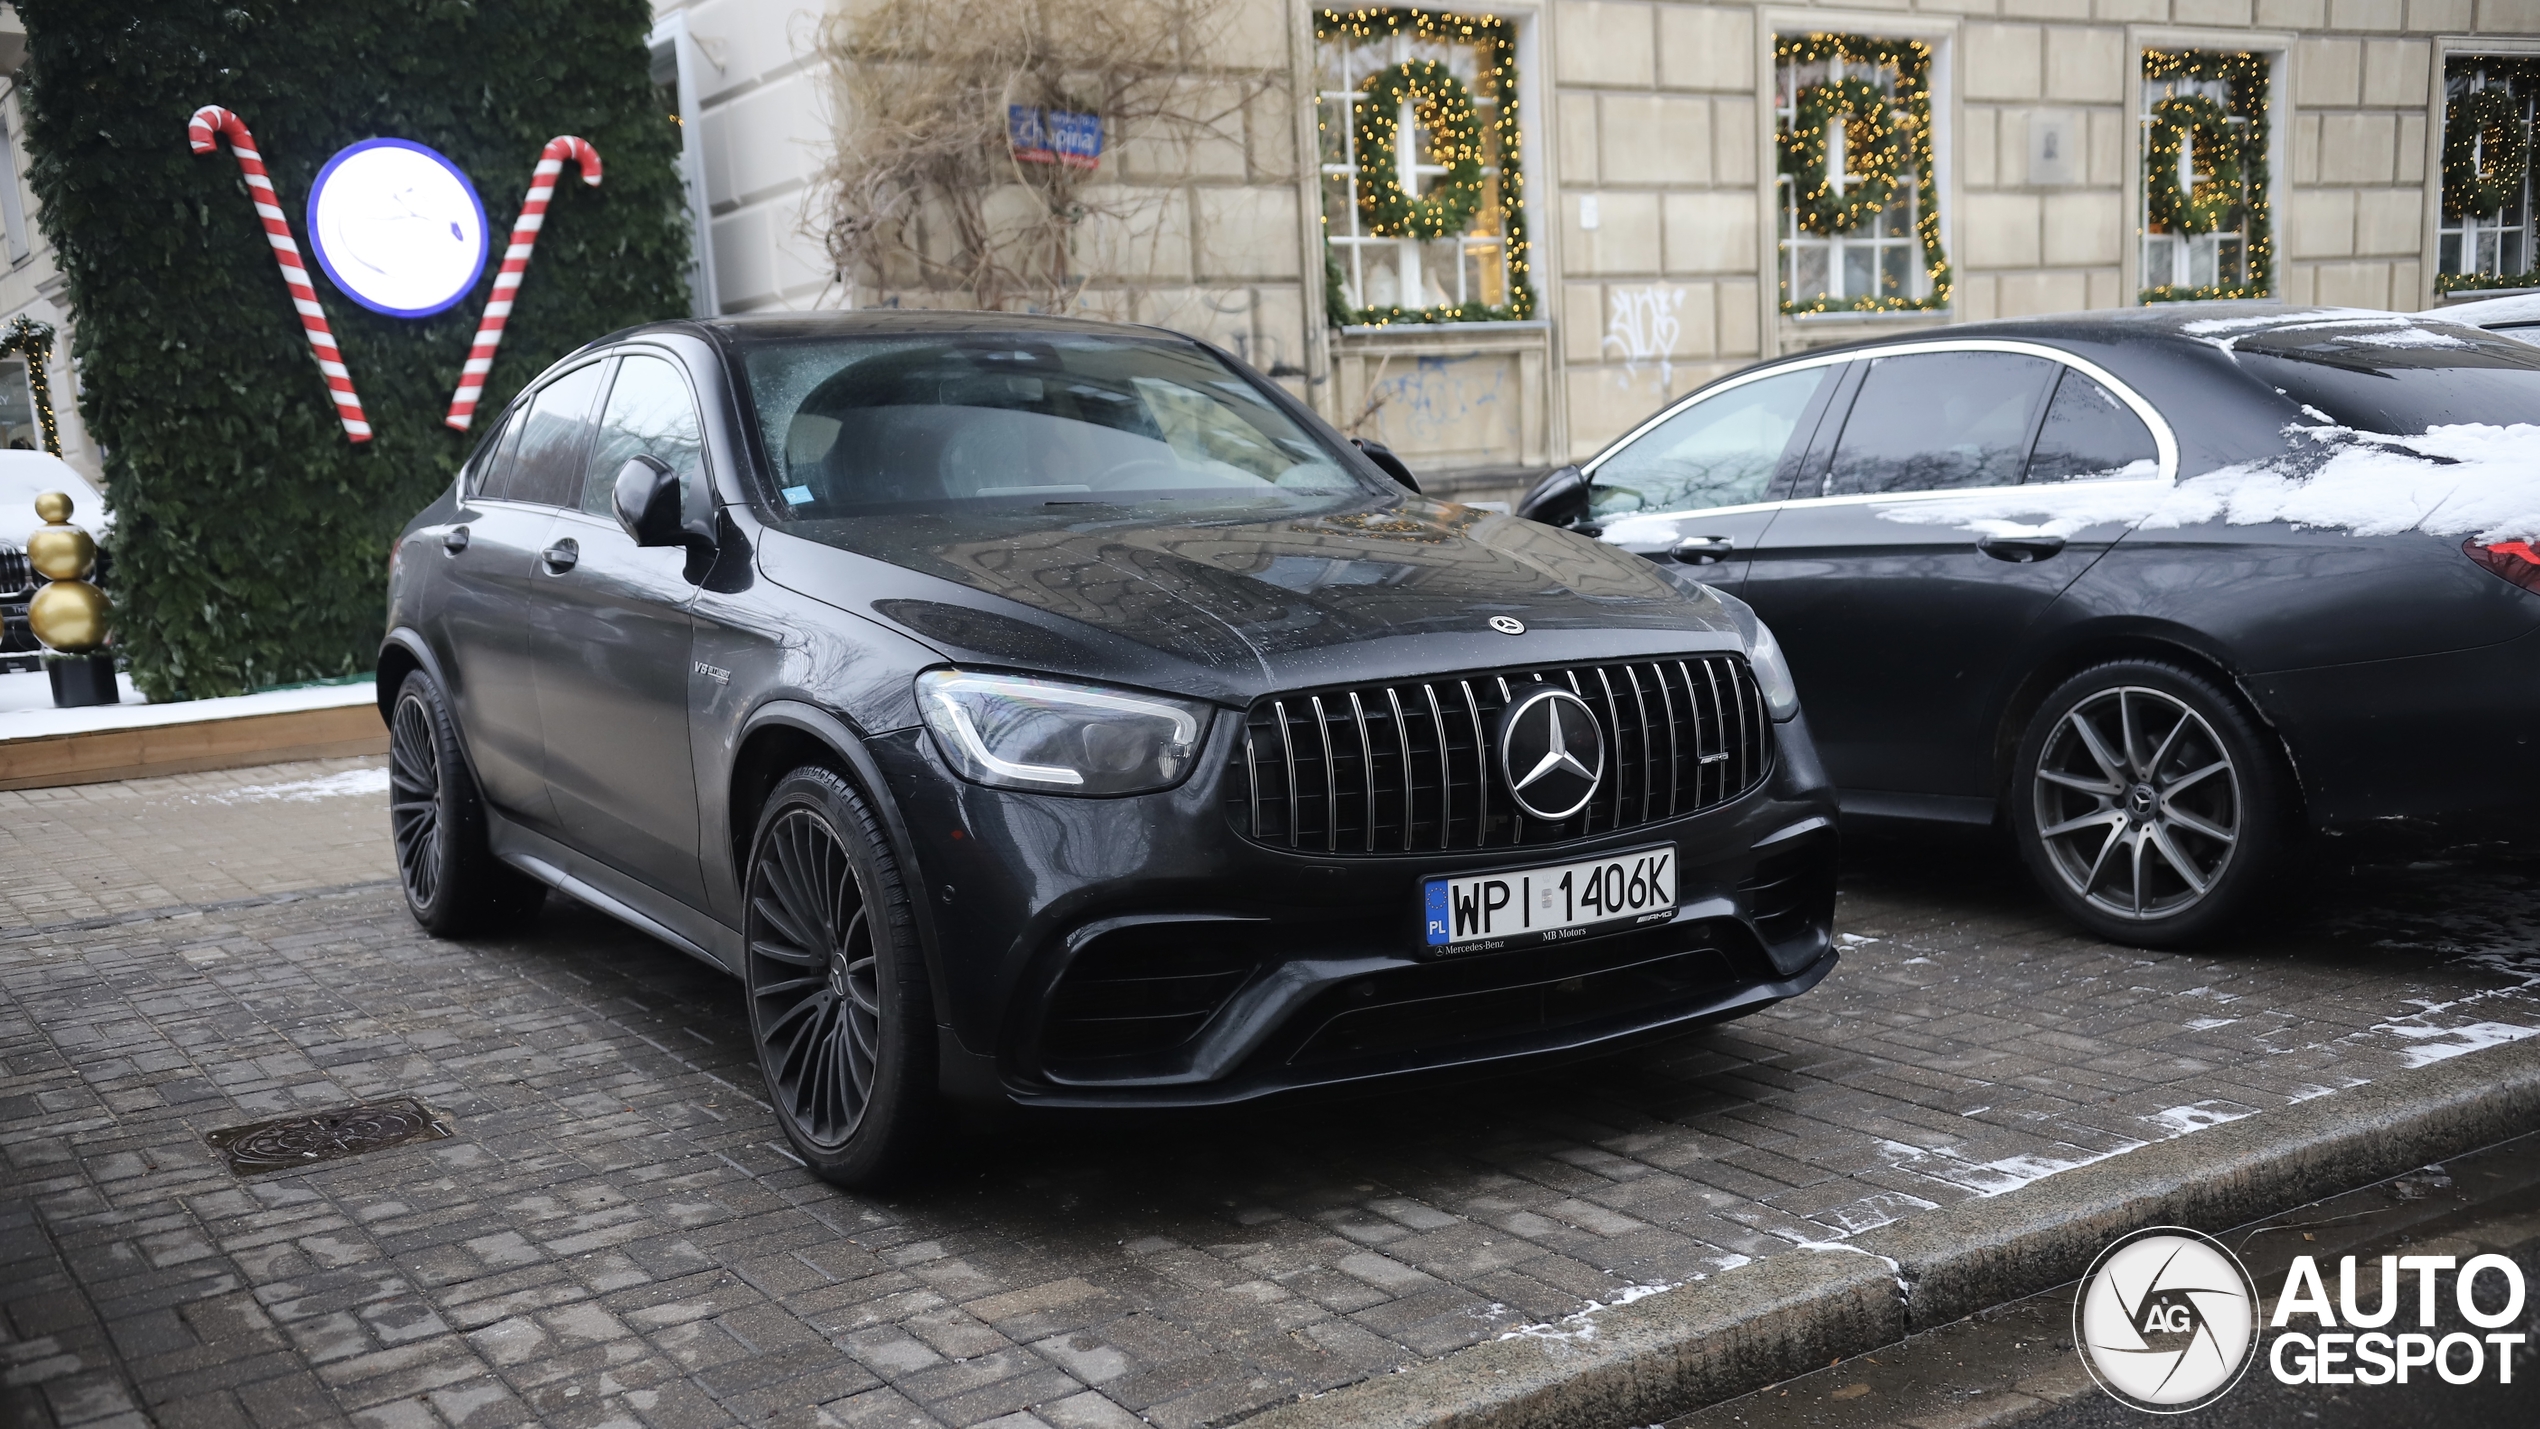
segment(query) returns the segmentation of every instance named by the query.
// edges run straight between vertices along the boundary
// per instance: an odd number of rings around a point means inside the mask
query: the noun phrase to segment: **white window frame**
[[[1844,293],[1847,260],[1856,250],[1869,252],[1874,286],[1889,251],[1904,251],[1910,277],[1904,298],[1928,298],[1933,287],[1923,261],[1918,227],[1924,203],[1934,197],[1936,186],[1929,175],[1914,175],[1912,202],[1902,213],[1892,206],[1877,215],[1868,233],[1815,235],[1800,227],[1790,177],[1780,172],[1777,163],[1773,169],[1773,208],[1776,233],[1773,284],[1778,296],[1785,270],[1795,277],[1802,250],[1824,249],[1829,284],[1822,295],[1841,303],[1864,295]],[[1784,125],[1795,125],[1797,86],[1792,86],[1784,102],[1772,110],[1776,137]],[[1829,121],[1829,160],[1844,156],[1844,139],[1840,120]],[[1845,79],[1845,59],[1838,54],[1829,61],[1829,80]],[[1855,177],[1847,171],[1837,171],[1831,183],[1839,196]],[[1941,101],[1936,89],[1941,65],[1934,56],[1932,108],[1936,117]],[[1843,316],[1869,316],[1846,309],[1838,309]],[[1772,89],[1781,90],[1777,64]],[[1830,32],[1819,26],[1806,32]],[[1794,289],[1792,300],[1802,300]],[[1879,35],[1883,38],[1916,38]]]
[[[2142,58],[2145,50],[2204,50],[2262,53],[2269,65],[2268,114],[2270,144],[2268,196],[2275,249],[2274,270],[2269,294],[2235,301],[2283,303],[2293,264],[2288,244],[2294,116],[2292,98],[2296,84],[2294,38],[2290,33],[2129,25],[2121,55],[2123,92],[2137,117],[2136,141],[2124,165],[2126,210],[2135,215],[2135,238],[2121,246],[2122,307],[2149,306],[2141,298],[2145,283],[2143,218],[2147,202],[2142,179]]]
[[[2526,38],[2446,36],[2435,40],[2427,122],[2427,144],[2424,162],[2426,214],[2418,307],[2477,300],[2540,290],[2533,288],[2476,289],[2445,296],[2438,288],[2443,237],[2462,234],[2466,225],[2450,223],[2442,211],[2444,127],[2447,105],[2443,76],[2452,61],[2488,58],[2540,60],[2540,42]],[[2540,269],[2540,187],[2527,178],[2523,197],[2526,270]]]
[[[1323,162],[1319,143],[1315,149],[1314,212],[1327,215],[1324,186],[1335,177],[1347,184],[1347,233],[1327,222],[1322,228],[1322,242],[1342,262],[1344,291],[1357,309],[1366,309],[1366,254],[1389,249],[1395,256],[1395,270],[1423,301],[1400,301],[1393,305],[1413,311],[1437,305],[1426,302],[1423,243],[1456,243],[1460,259],[1469,259],[1477,248],[1495,249],[1509,294],[1524,277],[1507,270],[1507,235],[1429,240],[1383,237],[1365,233],[1357,196],[1354,109],[1358,99],[1354,83],[1339,89],[1315,89],[1311,123],[1338,126],[1342,156],[1338,163]],[[1513,77],[1520,108],[1520,166],[1536,152],[1528,86],[1529,48],[1524,41],[1531,13],[1485,12],[1516,30],[1518,73]],[[1343,79],[1358,78],[1413,57],[1414,36],[1397,35],[1376,44],[1347,48]],[[1426,163],[1424,143],[1396,143],[1397,174],[1407,191],[1420,193],[1419,181],[1444,175],[1444,167]],[[1479,300],[1468,261],[1457,262],[1453,288],[1439,284],[1448,306]],[[1544,207],[1531,205],[1528,220],[1530,247],[1539,256],[1544,250],[1541,231],[1550,215]],[[1495,124],[1501,98],[1473,95],[1477,124]],[[1309,24],[1307,41],[1316,83],[1321,84],[1324,42],[1312,39]],[[1412,106],[1405,105],[1399,117],[1399,133],[1417,135]],[[1496,164],[1483,166],[1484,182],[1496,186],[1502,169]],[[1380,8],[1441,10],[1440,6],[1401,4]],[[1539,310],[1548,297],[1538,281],[1536,295]],[[1355,57],[1381,55],[1361,68]],[[1538,274],[1548,271],[1540,260],[1531,265]],[[1312,271],[1320,272],[1322,254]]]

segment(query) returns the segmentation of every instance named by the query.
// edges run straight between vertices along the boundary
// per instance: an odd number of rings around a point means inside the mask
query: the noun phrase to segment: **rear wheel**
[[[500,862],[489,849],[483,802],[461,754],[445,699],[430,675],[418,670],[407,676],[392,707],[390,753],[390,821],[400,879],[411,915],[426,931],[444,938],[526,923],[544,902],[545,886]]]
[[[780,780],[762,811],[749,862],[744,976],[753,1039],[777,1118],[798,1155],[822,1178],[849,1187],[873,1186],[907,1169],[936,1121],[934,1015],[907,895],[878,821],[858,791],[830,769],[806,766]]]
[[[2013,828],[2024,860],[2041,888],[2074,920],[2111,941],[2156,947],[2178,946],[2214,933],[2255,906],[2279,869],[2292,827],[2291,783],[2266,734],[2214,683],[2184,668],[2152,661],[2117,661],[2086,670],[2057,688],[2039,709],[2019,747],[2011,806]]]

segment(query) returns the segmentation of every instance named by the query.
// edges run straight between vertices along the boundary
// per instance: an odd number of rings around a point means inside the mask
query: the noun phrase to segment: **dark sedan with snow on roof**
[[[2008,825],[2040,885],[2074,919],[2106,937],[2159,947],[2194,940],[2253,907],[2311,830],[2517,811],[2540,769],[2540,348],[2423,316],[2213,304],[1987,323],[1792,356],[1726,377],[1669,406],[1580,466],[1553,473],[1520,509],[1667,563],[1682,563],[1754,607],[1785,648],[1846,815]]]

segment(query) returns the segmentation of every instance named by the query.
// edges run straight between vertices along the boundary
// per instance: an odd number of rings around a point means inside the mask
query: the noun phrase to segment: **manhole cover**
[[[448,1120],[412,1098],[396,1098],[211,1131],[206,1139],[215,1148],[225,1152],[234,1173],[245,1176],[315,1164],[418,1141],[447,1138],[454,1133]]]

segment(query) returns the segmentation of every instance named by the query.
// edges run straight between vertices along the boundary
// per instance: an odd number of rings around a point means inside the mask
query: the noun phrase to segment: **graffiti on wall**
[[[1644,365],[1655,363],[1662,392],[1672,386],[1671,354],[1676,351],[1682,334],[1680,316],[1686,297],[1685,289],[1651,285],[1610,290],[1609,312],[1600,352],[1621,354],[1626,385],[1636,382]]]

